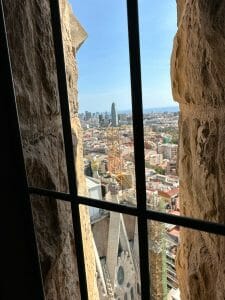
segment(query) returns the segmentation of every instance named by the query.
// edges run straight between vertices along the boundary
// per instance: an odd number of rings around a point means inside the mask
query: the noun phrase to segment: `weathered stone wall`
[[[51,26],[49,0],[31,0],[21,1],[8,0],[4,2],[7,28],[10,48],[17,101],[27,172],[30,185],[61,191],[68,190],[59,103]],[[32,204],[34,217],[45,290],[47,299],[61,300],[66,299],[80,299],[78,278],[71,217],[70,204],[58,200],[33,197]],[[75,58],[76,51],[86,38],[86,34],[74,16],[71,9],[66,0],[60,0],[63,25],[63,35],[68,83],[68,88],[73,130],[74,150],[79,193],[85,194],[85,182],[83,174],[82,143],[82,135],[79,120],[77,116],[78,105],[77,98],[77,68]],[[98,299],[98,294],[95,276],[95,261],[92,249],[92,238],[87,208],[81,208],[81,214],[89,292],[90,299]]]
[[[177,0],[178,8],[178,30],[175,38],[171,64],[171,71],[173,94],[175,100],[179,102],[181,111],[179,125],[180,130],[179,165],[181,214],[212,221],[225,222],[225,107],[225,0]],[[181,244],[178,255],[177,267],[182,299],[203,299],[215,299],[220,300],[225,299],[225,261],[224,257],[225,247],[225,238],[184,229],[181,232]]]

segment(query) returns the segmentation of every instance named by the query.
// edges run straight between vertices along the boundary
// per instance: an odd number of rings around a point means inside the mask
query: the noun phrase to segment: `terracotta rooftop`
[[[159,191],[159,195],[163,197],[170,198],[174,196],[178,195],[179,191],[179,188],[174,188],[176,189],[173,189],[165,191]]]
[[[169,234],[174,236],[179,237],[180,233],[180,229],[177,227],[174,228],[170,231],[168,231]]]

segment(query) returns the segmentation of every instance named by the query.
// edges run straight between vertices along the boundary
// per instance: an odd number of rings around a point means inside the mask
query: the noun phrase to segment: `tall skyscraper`
[[[111,112],[112,126],[114,127],[118,126],[118,116],[116,108],[116,105],[113,101],[111,108]]]

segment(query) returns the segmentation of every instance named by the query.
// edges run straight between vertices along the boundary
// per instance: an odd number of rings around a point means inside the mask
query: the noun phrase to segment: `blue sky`
[[[128,42],[126,8],[126,0],[70,0],[75,14],[82,25],[88,34],[88,38],[82,46],[77,54],[79,77],[78,84],[80,113],[86,110],[94,112],[110,111],[111,103],[116,102],[118,110],[131,109],[130,80]],[[172,100],[170,81],[170,57],[172,49],[173,38],[176,31],[176,0],[164,0],[160,1],[152,0],[139,0],[140,35],[141,45],[142,78],[143,94],[143,103],[145,108],[171,106],[177,105]]]

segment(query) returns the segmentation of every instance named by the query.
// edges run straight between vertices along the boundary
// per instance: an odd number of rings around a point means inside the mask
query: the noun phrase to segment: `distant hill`
[[[166,107],[150,108],[144,108],[144,113],[155,112],[160,112],[158,113],[163,112],[161,113],[166,112],[179,112],[179,107],[177,106],[169,106],[171,107]]]
[[[153,112],[155,113],[172,112],[179,112],[179,107],[177,106],[171,106],[167,107],[163,107],[149,108],[144,108],[144,113],[149,113]],[[131,113],[131,110],[122,110],[117,113],[127,114],[125,113]]]

